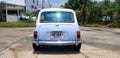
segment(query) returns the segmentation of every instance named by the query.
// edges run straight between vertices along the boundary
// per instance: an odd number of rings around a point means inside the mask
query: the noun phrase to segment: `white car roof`
[[[60,11],[71,12],[75,12],[71,9],[67,9],[61,8],[45,8],[47,9],[42,9],[41,12],[53,11]]]

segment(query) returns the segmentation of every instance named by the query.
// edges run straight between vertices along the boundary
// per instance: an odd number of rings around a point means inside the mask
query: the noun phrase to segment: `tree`
[[[118,2],[116,3],[120,5],[120,0],[115,0],[115,2]]]
[[[103,2],[104,6],[108,6],[108,5],[110,2],[110,0],[104,0]]]
[[[88,23],[100,23],[98,22],[102,21],[103,16],[110,16],[111,19],[115,18],[113,17],[120,19],[120,0],[115,0],[115,2],[110,2],[110,0],[104,0],[101,2],[94,1],[88,0],[68,0],[67,4],[66,2],[64,6],[63,4],[63,7],[68,8],[75,10],[75,13],[76,11],[78,21],[81,22],[81,20],[83,24]]]
[[[88,18],[89,14],[88,7],[90,6],[91,2],[91,0],[82,0],[83,4],[82,5],[82,18],[83,22],[81,23],[85,24],[85,22],[88,22]]]
[[[81,9],[81,5],[80,2],[79,4],[80,0],[68,0],[67,4],[66,2],[64,6],[66,8],[74,9],[72,10]]]
[[[88,19],[89,19],[87,23],[97,23],[99,21],[98,18],[99,20],[102,15],[102,6],[96,1],[95,0],[92,4],[92,5],[89,6],[89,15]]]
[[[0,22],[3,21],[4,21],[3,12],[3,11],[5,8],[5,4],[2,0],[0,3]]]
[[[87,22],[89,14],[88,8],[91,3],[91,0],[68,0],[67,4],[66,2],[64,6],[65,8],[69,8],[75,10],[81,10],[80,14],[81,12],[82,21],[83,25],[84,24],[86,20]]]

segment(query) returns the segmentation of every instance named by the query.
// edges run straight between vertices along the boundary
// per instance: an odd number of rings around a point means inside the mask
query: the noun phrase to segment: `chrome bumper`
[[[68,45],[76,45],[76,46],[80,43],[82,42],[80,41],[37,41],[33,40],[33,43],[37,45],[63,45],[61,46]]]

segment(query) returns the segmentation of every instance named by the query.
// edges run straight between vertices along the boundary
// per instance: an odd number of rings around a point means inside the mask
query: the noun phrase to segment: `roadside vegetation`
[[[0,27],[33,27],[35,23],[33,22],[30,23],[22,21],[20,22],[0,22]]]
[[[60,7],[67,8],[69,8],[75,10],[79,24],[83,26],[88,26],[97,27],[101,26],[106,27],[115,27],[120,28],[120,0],[116,0],[113,2],[112,2],[109,0],[103,0],[103,2],[98,2],[94,0],[95,1],[91,0],[67,0],[69,1]]]
[[[83,26],[94,27],[109,27],[120,28],[120,0],[116,0],[113,2],[112,2],[109,0],[104,0],[101,2],[97,2],[96,0],[92,1],[94,0],[68,0],[68,2],[63,5],[60,6],[63,8],[69,8],[75,10],[79,24]],[[26,14],[24,15],[29,17],[29,18],[21,20],[20,22],[0,22],[0,28],[1,27],[30,27],[34,26],[35,21],[34,23],[32,17],[33,19],[33,17],[38,15],[38,13],[33,13],[35,14],[28,12],[23,13]],[[3,2],[0,6],[1,8],[3,4],[4,6]],[[1,11],[2,9],[0,9],[0,13],[2,13],[2,11]],[[2,16],[1,18],[0,16],[0,21],[1,21]]]

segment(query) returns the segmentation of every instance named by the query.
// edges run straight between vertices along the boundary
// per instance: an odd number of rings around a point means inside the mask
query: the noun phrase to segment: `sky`
[[[68,0],[49,0],[52,5],[52,7],[59,7],[68,1]],[[48,4],[48,0],[45,0],[45,7],[49,7],[48,5],[50,4]],[[104,0],[95,0],[95,1],[101,2],[101,1],[104,1]],[[114,0],[110,0],[110,1],[114,1]],[[94,1],[94,0],[93,1]],[[41,2],[40,3],[41,3]],[[41,5],[40,6],[41,6]]]
[[[53,8],[54,7],[58,7],[62,5],[68,1],[69,0],[49,0]],[[11,3],[19,5],[25,5],[25,4],[24,0],[0,0],[1,1],[7,1],[7,3]],[[43,6],[48,7],[49,7],[48,0],[45,0],[45,5]],[[39,5],[41,6],[42,3],[40,2],[43,0],[40,0]],[[99,2],[102,1],[104,0],[96,0],[97,1]],[[110,0],[113,1],[115,0]],[[94,1],[94,0],[93,0],[93,1]]]
[[[68,1],[69,0],[49,0],[49,1],[53,8],[54,7],[59,7]],[[49,7],[48,0],[45,0],[45,7]]]

